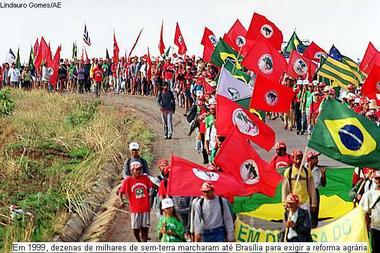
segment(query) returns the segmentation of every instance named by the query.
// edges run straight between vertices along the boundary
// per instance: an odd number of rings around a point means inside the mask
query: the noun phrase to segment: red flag
[[[118,44],[116,40],[115,34],[114,32],[113,40],[114,38],[113,51],[113,60],[114,64],[117,64],[119,61],[119,49]]]
[[[374,55],[372,59],[368,65],[366,69],[366,72],[367,70],[369,74],[371,72],[373,67],[376,65],[380,66],[380,52],[377,52],[376,55]]]
[[[371,99],[376,99],[378,105],[380,105],[380,66],[376,65],[375,64],[364,83],[361,91],[364,96],[366,96]]]
[[[227,136],[230,130],[235,126],[244,134],[251,140],[256,143],[263,148],[269,151],[273,147],[275,140],[275,132],[255,115],[251,113],[247,110],[236,103],[222,96],[217,96],[216,99],[217,103],[216,112],[216,121],[215,126],[216,126],[218,135]]]
[[[204,90],[206,94],[211,94],[215,92],[216,88],[216,87],[211,86],[209,82],[207,81],[205,77],[201,76],[197,78],[196,82],[197,84],[201,84],[202,85]]]
[[[140,37],[143,30],[143,28],[142,28],[139,33],[136,39],[134,44],[133,45],[128,56],[128,57],[131,56],[132,53],[135,48]]]
[[[221,172],[212,172],[206,169],[205,167],[179,157],[172,156],[171,161],[171,167],[168,183],[168,195],[173,196],[197,196],[201,195],[200,187],[206,181],[213,183],[216,194],[231,199],[230,197],[248,195],[242,184],[236,181],[236,179],[225,173]]]
[[[35,56],[36,56],[38,52],[39,44],[38,38],[37,36],[35,43],[34,44],[33,51]]]
[[[310,65],[308,69],[308,78],[309,82],[312,82],[313,78],[314,80],[314,75],[315,75],[318,69],[318,64],[312,61],[311,60]]]
[[[313,42],[304,50],[303,55],[303,56],[310,60],[314,60],[315,61],[320,62],[321,56],[327,57],[327,53],[320,47],[315,43]]]
[[[237,19],[233,26],[230,29],[227,34],[224,35],[223,40],[228,44],[236,51],[238,52],[245,57],[248,54],[254,43],[255,42],[246,38],[246,34],[247,32],[245,28],[238,19]]]
[[[251,101],[250,104],[250,108],[253,108],[265,111],[276,112],[285,112],[285,113],[289,112],[292,100],[294,96],[294,93],[292,88],[282,85],[278,82],[273,81],[268,79],[261,75],[257,75]]]
[[[287,64],[285,58],[274,48],[270,44],[266,44],[262,42],[256,42],[247,56],[243,59],[242,64],[257,74],[261,74],[266,76],[268,78],[275,81],[279,81],[281,77],[286,70]]]
[[[281,46],[283,41],[283,36],[282,31],[278,29],[276,25],[270,21],[264,16],[261,15],[257,13],[254,13],[248,30],[246,36],[247,39],[250,39],[254,41],[262,41],[266,43],[270,43],[275,49],[280,50],[281,50]]]
[[[180,55],[184,55],[187,51],[187,49],[183,36],[182,36],[180,28],[178,22],[176,24],[175,36],[174,39],[174,43],[178,48],[178,52]]]
[[[211,56],[218,41],[214,34],[211,30],[206,27],[205,26],[204,32],[201,43],[204,47],[203,56],[203,60],[206,60],[204,61],[209,62],[211,58]]]
[[[160,39],[158,47],[159,49],[160,55],[163,55],[165,52],[165,47],[163,39],[163,19],[162,22],[160,34]]]
[[[147,66],[148,64],[147,69],[147,76],[148,80],[151,80],[151,69],[152,63],[150,55],[149,46],[147,49]]]
[[[36,69],[39,69],[42,63],[42,62],[46,62],[51,60],[52,58],[50,48],[42,36],[40,44],[38,48],[38,52],[34,62]]]
[[[360,65],[359,69],[367,74],[370,72],[369,66],[370,68],[370,63],[375,55],[379,53],[379,52],[370,41],[367,47],[366,51],[360,64]]]
[[[296,79],[298,79],[298,77],[302,77],[302,79],[306,79],[307,74],[308,76],[310,66],[312,61],[308,59],[303,56],[296,51],[298,50],[292,50],[290,56],[287,73],[290,76]]]
[[[214,162],[218,166],[225,172],[234,176],[237,181],[242,183],[249,194],[260,193],[272,197],[275,193],[277,185],[281,182],[282,178],[266,161],[261,158],[240,132],[238,129],[234,128],[226,138],[216,156]]]
[[[50,78],[50,82],[54,88],[55,88],[58,78],[58,71],[59,67],[60,59],[61,46],[59,46],[56,51],[53,59],[49,59],[47,62],[47,67],[52,70],[50,71],[52,74]]]

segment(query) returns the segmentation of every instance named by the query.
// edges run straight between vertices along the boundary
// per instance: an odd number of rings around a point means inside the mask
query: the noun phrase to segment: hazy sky
[[[333,43],[342,53],[355,59],[362,57],[369,41],[373,42],[376,47],[380,50],[380,0],[306,0],[302,1],[292,0],[161,0],[62,0],[62,9],[12,9],[0,8],[1,33],[0,46],[2,62],[11,46],[15,54],[19,46],[22,62],[27,61],[30,47],[34,43],[36,38],[43,35],[54,51],[59,44],[63,45],[62,57],[71,57],[73,40],[77,42],[79,58],[83,44],[83,31],[85,22],[93,45],[88,49],[89,57],[104,57],[106,47],[112,57],[113,33],[114,28],[122,56],[127,48],[128,53],[140,29],[145,28],[133,54],[145,54],[149,45],[152,56],[158,54],[158,45],[161,22],[164,18],[164,40],[166,46],[173,45],[175,24],[178,20],[189,54],[202,55],[203,47],[200,43],[205,25],[209,28],[218,36],[222,36],[238,18],[247,29],[254,11],[265,16],[276,24],[282,31],[286,41],[295,29],[300,38],[315,42],[327,51]],[[12,2],[30,4],[27,0],[21,1],[16,0]],[[35,2],[52,2],[41,0],[35,0]],[[9,1],[1,1],[3,5]]]

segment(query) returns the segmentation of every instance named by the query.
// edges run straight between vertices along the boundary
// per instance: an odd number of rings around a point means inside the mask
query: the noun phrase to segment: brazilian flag
[[[247,73],[242,70],[235,67],[234,69],[234,65],[231,61],[227,61],[224,65],[225,68],[237,79],[247,84],[250,82],[251,78]]]
[[[287,45],[285,46],[284,50],[284,54],[286,58],[289,58],[290,54],[292,50],[295,50],[300,53],[303,53],[306,48],[306,47],[303,43],[298,37],[295,31],[294,32],[289,40]]]
[[[240,55],[234,50],[221,38],[220,37],[218,44],[216,45],[211,57],[211,62],[220,67],[224,64],[229,61],[235,66],[233,67],[240,70],[242,69],[242,65],[240,63],[243,59],[244,58]]]
[[[326,102],[318,118],[317,123],[308,144],[308,146],[322,153],[331,158],[352,166],[365,167],[380,169],[380,150],[379,146],[380,142],[380,128],[372,121],[354,112],[345,106],[339,103],[335,100],[329,98]]]

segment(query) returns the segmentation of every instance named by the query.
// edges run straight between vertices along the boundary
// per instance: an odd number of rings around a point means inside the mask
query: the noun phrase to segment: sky
[[[313,41],[328,52],[333,43],[343,54],[356,60],[362,58],[370,40],[380,50],[380,0],[306,0],[302,1],[294,0],[111,0],[61,0],[61,9],[40,9],[24,8],[18,9],[0,8],[1,37],[0,35],[0,60],[5,60],[10,47],[15,53],[20,46],[21,63],[28,61],[30,46],[34,44],[37,37],[44,36],[45,40],[51,44],[53,53],[58,45],[62,44],[61,57],[71,57],[73,41],[77,41],[79,58],[84,45],[83,38],[84,23],[86,23],[92,43],[91,47],[87,48],[89,57],[105,57],[105,52],[107,47],[112,57],[113,37],[113,30],[115,32],[121,55],[128,54],[140,30],[144,29],[133,54],[140,55],[145,54],[148,46],[152,55],[158,55],[158,46],[161,23],[164,19],[164,41],[166,46],[173,45],[175,26],[178,21],[188,49],[188,54],[202,55],[203,47],[200,43],[205,26],[212,30],[217,37],[224,35],[238,18],[248,30],[253,13],[257,12],[275,23],[279,29],[283,32],[284,40],[288,40],[295,29],[301,40]],[[32,0],[20,0],[8,1],[0,1],[0,7],[6,3],[24,3],[28,5]],[[39,3],[45,2],[50,3],[55,1],[34,0]]]

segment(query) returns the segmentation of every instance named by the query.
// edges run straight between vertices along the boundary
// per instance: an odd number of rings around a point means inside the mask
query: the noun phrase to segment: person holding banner
[[[380,171],[373,171],[373,177],[375,180],[376,185],[376,189],[371,189],[363,194],[360,204],[365,214],[365,220],[367,227],[370,232],[371,236],[372,250],[373,253],[380,253]]]

